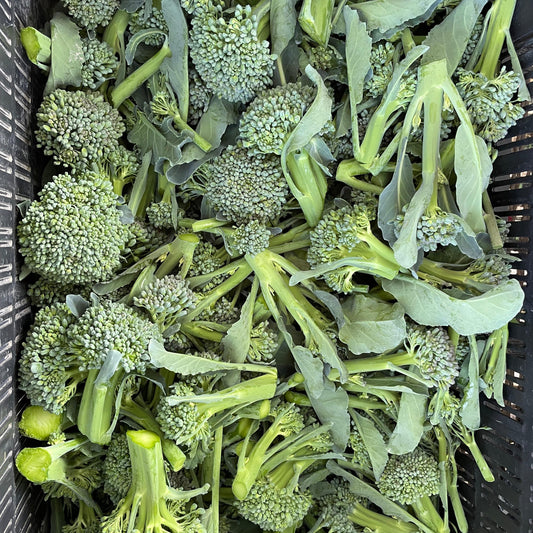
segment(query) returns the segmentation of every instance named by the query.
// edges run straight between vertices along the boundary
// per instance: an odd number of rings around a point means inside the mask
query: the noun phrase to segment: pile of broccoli
[[[511,69],[500,61],[514,11],[514,2],[435,2],[431,10],[414,1],[376,26],[381,3],[310,0],[283,3],[222,0],[84,0],[63,0],[45,29],[25,28],[20,35],[29,57],[49,78],[36,116],[35,144],[43,156],[43,185],[35,200],[21,204],[17,235],[28,295],[36,310],[18,360],[18,382],[29,403],[19,422],[20,434],[35,441],[16,456],[18,471],[54,501],[54,528],[62,533],[214,533],[263,531],[277,533],[465,533],[469,530],[458,487],[457,449],[470,453],[487,483],[499,466],[488,464],[475,438],[481,428],[479,392],[503,405],[508,325],[522,308],[523,290],[511,277],[513,257],[504,252],[509,226],[495,215],[487,190],[499,142],[524,114],[527,87],[514,55]]]

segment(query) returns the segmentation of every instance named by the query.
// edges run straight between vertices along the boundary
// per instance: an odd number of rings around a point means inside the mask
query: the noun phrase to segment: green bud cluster
[[[383,43],[379,43],[373,46],[370,55],[370,61],[372,69],[372,76],[364,83],[364,89],[371,97],[376,98],[384,94],[391,79],[394,67],[393,60],[395,48],[392,43],[386,41]]]
[[[132,34],[135,34],[141,31],[151,29],[156,29],[164,32],[146,36],[143,40],[145,44],[153,46],[159,46],[163,44],[168,33],[168,26],[164,17],[163,12],[153,6],[147,17],[144,8],[132,14],[129,23],[129,29]]]
[[[274,355],[278,347],[278,339],[276,334],[270,327],[268,321],[263,321],[252,328],[250,336],[250,347],[248,353],[248,360],[253,363],[273,363]]]
[[[63,3],[67,9],[70,16],[81,26],[88,29],[95,29],[99,26],[108,24],[114,14],[119,8],[120,4],[120,0],[63,0]]]
[[[28,286],[27,293],[33,305],[40,308],[52,305],[56,303],[64,303],[65,299],[68,294],[80,294],[84,297],[89,298],[90,288],[78,285],[61,283],[45,278],[41,277]]]
[[[146,209],[146,215],[150,224],[155,228],[160,229],[173,229],[172,218],[172,205],[167,202],[152,202]]]
[[[128,448],[127,439],[125,434],[115,433],[112,438],[107,451],[103,464],[103,479],[104,483],[103,488],[104,492],[109,496],[115,505],[126,496],[131,484],[131,462]]]
[[[205,111],[207,111],[212,94],[194,67],[190,65],[189,70],[189,99],[188,122],[193,126],[197,124]]]
[[[233,228],[234,232],[232,235],[232,246],[238,254],[246,254],[255,255],[268,248],[270,236],[271,234],[264,224],[256,220],[251,220],[251,221]]]
[[[112,78],[118,67],[119,63],[112,48],[105,42],[101,42],[96,39],[86,38],[82,40],[82,45],[84,56],[84,61],[82,67],[82,86],[92,89],[96,89],[102,85],[106,80]]]

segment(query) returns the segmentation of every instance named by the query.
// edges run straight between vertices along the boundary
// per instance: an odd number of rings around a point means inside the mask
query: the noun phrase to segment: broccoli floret
[[[352,422],[350,434],[349,439],[349,445],[352,450],[351,461],[353,463],[359,465],[364,468],[369,469],[372,467],[371,462],[369,454],[362,437],[359,431],[354,423]]]
[[[37,146],[43,149],[44,153],[53,157],[55,163],[68,165],[75,168],[82,167],[106,157],[118,147],[118,141],[125,129],[122,119],[117,111],[106,102],[101,94],[78,91],[66,91],[62,89],[57,89],[49,95],[45,96],[37,112],[37,127],[36,134]]]
[[[271,234],[267,228],[260,222],[256,220],[251,220],[251,221],[236,227],[231,235],[231,247],[239,254],[247,254],[256,255],[268,247]]]
[[[512,71],[506,72],[504,68],[495,79],[489,79],[482,73],[475,73],[458,68],[458,77],[457,88],[464,101],[477,134],[489,142],[495,142],[505,137],[509,128],[524,116],[525,110],[519,105],[512,101],[520,85],[520,76]]]
[[[190,64],[189,69],[189,99],[188,122],[193,126],[197,124],[205,111],[207,111],[212,95],[211,91],[207,87],[194,67]]]
[[[129,528],[136,531],[165,531],[169,533],[201,532],[198,514],[195,510],[190,514],[185,502],[196,496],[203,494],[207,491],[207,486],[186,492],[171,488],[168,484],[166,476],[160,438],[154,433],[144,430],[138,431],[128,431],[126,434],[131,462],[131,482],[128,492],[113,511],[102,519],[101,526],[102,533],[122,533]]]
[[[206,190],[205,197],[215,210],[220,211],[223,216],[236,223],[245,223],[251,220],[256,220],[264,223],[276,220],[280,215],[287,196],[287,185],[282,173],[279,158],[269,155],[260,154],[250,157],[247,150],[243,147],[229,146],[222,154],[206,165],[203,169],[206,179]]]
[[[197,319],[201,321],[207,321],[219,324],[233,323],[239,318],[239,309],[235,307],[234,303],[225,297],[221,297],[214,303],[210,306],[205,308],[198,316]],[[201,302],[203,298],[201,293],[199,300]]]
[[[395,277],[399,270],[391,250],[372,234],[369,217],[375,217],[375,211],[374,204],[370,204],[368,209],[363,205],[357,204],[352,207],[347,206],[329,211],[319,222],[310,235],[311,243],[308,252],[308,262],[314,268],[322,268],[326,265],[330,264],[332,268],[329,272],[324,272],[323,276],[327,284],[336,291],[348,294],[358,289],[354,285],[353,277],[355,273],[362,272],[384,277],[388,279]]]
[[[32,404],[40,406],[55,414],[63,412],[65,405],[75,393],[78,385],[85,378],[85,374],[79,371],[75,358],[66,356],[66,337],[68,328],[77,320],[66,304],[62,303],[43,308],[36,315],[35,320],[23,344],[19,367],[19,386],[26,393]]]
[[[146,215],[150,224],[155,228],[168,230],[173,229],[172,216],[172,205],[167,202],[152,202],[146,209]]]
[[[26,215],[18,226],[18,235],[21,252],[29,269],[58,283],[75,284],[87,284],[107,279],[121,264],[121,255],[131,237],[129,227],[121,221],[121,214],[118,208],[118,199],[106,177],[89,171],[80,176],[65,174],[59,175],[45,185],[39,195],[39,199],[31,204]]]
[[[84,56],[84,61],[82,67],[82,86],[92,89],[96,89],[107,80],[112,78],[118,67],[119,63],[112,48],[105,42],[101,42],[96,39],[86,38],[82,40],[82,45]]]
[[[335,67],[339,63],[340,55],[338,51],[333,46],[304,46],[308,56],[310,64],[316,69],[326,71]]]
[[[90,292],[90,288],[86,286],[70,284],[55,281],[44,277],[40,277],[28,286],[27,293],[33,305],[40,308],[52,305],[56,303],[64,303],[68,294],[78,294],[88,299]]]
[[[61,533],[100,533],[100,520],[94,508],[88,505],[84,502],[80,500],[78,513],[76,519],[73,524],[63,526]]]
[[[187,314],[188,309],[194,309],[197,299],[195,293],[189,289],[189,282],[185,280],[179,275],[168,275],[161,279],[156,278],[137,296],[132,299],[135,306],[145,309],[149,314],[152,320],[159,328],[161,332],[174,325],[183,317]]]
[[[193,277],[211,273],[222,267],[224,263],[223,260],[218,257],[218,249],[212,244],[205,240],[201,240],[194,251],[193,260],[192,264],[189,270],[189,276]]]
[[[470,59],[481,37],[483,31],[484,21],[483,16],[479,16],[475,24],[472,32],[466,46],[465,50],[461,59],[459,63],[459,66],[464,68]]]
[[[253,327],[250,333],[250,346],[247,357],[250,362],[255,363],[271,363],[274,359],[274,355],[278,348],[278,336],[270,326],[268,321],[263,321]]]
[[[26,437],[43,441],[48,441],[51,435],[60,431],[62,427],[63,417],[60,415],[46,410],[40,406],[28,406],[23,412],[18,426],[21,434]]]
[[[79,25],[88,29],[95,29],[99,26],[108,24],[114,14],[119,8],[120,4],[120,0],[64,0],[64,4],[67,8],[69,14]]]
[[[155,46],[161,46],[165,40],[168,33],[168,26],[161,9],[161,2],[157,0],[152,2],[152,9],[148,12],[144,7],[130,15],[129,30],[132,35],[144,30],[153,29],[160,30],[162,33],[151,34],[144,37],[143,42],[148,45]]]
[[[192,18],[189,44],[191,57],[197,71],[210,91],[216,95],[229,101],[246,103],[251,100],[258,91],[270,85],[272,81],[274,56],[270,54],[268,41],[259,41],[257,34],[258,23],[250,7],[237,4],[231,18],[225,17],[221,6],[210,6],[205,10],[197,11],[197,15]]]
[[[108,494],[115,505],[126,496],[131,484],[131,463],[126,435],[115,433],[111,440],[104,459],[102,471],[103,475],[103,491]]]
[[[440,476],[439,465],[434,457],[418,448],[414,451],[404,455],[391,455],[380,478],[377,482],[377,487],[384,496],[405,505],[411,505],[419,519],[437,531],[445,531],[443,520],[431,501],[430,497],[439,493],[440,483]]]
[[[264,153],[281,154],[284,143],[289,135],[299,122],[314,98],[315,90],[309,86],[304,86],[299,82],[277,87],[260,92],[256,98],[252,101],[242,115],[239,128],[243,146]]]
[[[387,41],[384,43],[378,43],[373,46],[370,55],[370,61],[372,72],[371,77],[364,83],[364,89],[371,97],[376,98],[384,94],[391,79],[394,67],[393,60],[395,49],[394,45]]]

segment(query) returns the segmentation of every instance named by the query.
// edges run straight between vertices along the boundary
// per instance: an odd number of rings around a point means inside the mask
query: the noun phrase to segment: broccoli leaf
[[[468,364],[468,381],[463,393],[464,394],[459,413],[464,424],[468,428],[472,430],[476,430],[480,428],[481,416],[480,414],[479,387],[480,378],[479,373],[479,359],[476,338],[472,336],[469,337],[470,353]]]
[[[47,72],[49,71],[49,67],[51,55],[51,39],[47,36],[32,27],[26,27],[21,30],[20,34],[21,42],[24,47],[29,60],[43,70]]]
[[[466,294],[461,298],[450,296],[445,292],[422,281],[402,275],[393,280],[383,280],[383,289],[393,295],[404,308],[407,314],[414,320],[422,325],[435,326],[450,326],[461,335],[466,336],[489,332],[499,328],[508,323],[521,310],[524,298],[524,294],[518,281],[514,279],[506,281],[481,295],[472,297]]]
[[[346,344],[351,352],[356,355],[367,353],[381,353],[394,348],[402,342],[406,335],[406,327],[402,305],[384,302],[362,295],[354,295],[346,300],[342,305],[344,316],[344,324],[339,330],[339,339]]]
[[[364,444],[370,458],[375,478],[378,481],[388,461],[388,454],[386,445],[383,437],[372,421],[356,412],[354,412],[356,425]]]
[[[79,28],[67,16],[57,11],[50,23],[51,31],[51,62],[50,73],[45,87],[44,94],[48,94],[57,88],[70,86],[79,87],[81,84],[82,76],[81,71],[84,60],[84,56],[81,39],[79,33]]]
[[[295,8],[296,0],[272,0],[270,7],[270,37],[272,45],[272,53],[280,56],[287,46],[290,40],[293,38],[296,26],[296,10]]]
[[[400,455],[413,451],[417,446],[423,434],[426,417],[427,396],[412,393],[404,392],[401,397],[397,423],[388,443],[388,451],[393,454]]]
[[[446,18],[442,23],[432,29],[423,43],[430,48],[421,61],[423,65],[441,59],[446,59],[448,71],[450,75],[455,71],[461,59],[476,22],[487,0],[463,0]]]

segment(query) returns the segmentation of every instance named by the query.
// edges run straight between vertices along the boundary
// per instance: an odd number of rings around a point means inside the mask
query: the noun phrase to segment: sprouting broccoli
[[[40,277],[35,281],[28,285],[27,293],[33,305],[40,308],[52,305],[56,303],[63,303],[68,294],[79,294],[85,298],[89,297],[90,290],[87,286],[70,284],[58,282],[44,277]]]
[[[189,289],[189,282],[178,275],[169,275],[160,279],[156,278],[137,296],[133,297],[133,304],[137,307],[145,309],[149,314],[151,319],[159,328],[162,333],[170,327],[175,325],[187,312],[189,308],[194,309],[197,298],[194,292]]]
[[[395,501],[405,505],[410,505],[419,519],[434,531],[439,532],[448,531],[446,524],[431,500],[431,496],[438,494],[440,486],[440,473],[437,461],[433,456],[419,448],[412,452],[404,455],[391,455],[380,478],[377,482],[377,487],[383,495]]]
[[[41,406],[31,405],[23,411],[18,427],[21,434],[26,437],[47,442],[51,436],[61,431],[63,424],[63,416],[59,414],[48,411]]]
[[[82,500],[95,506],[90,494],[101,484],[101,477],[99,471],[101,450],[91,447],[86,437],[74,437],[69,440],[49,446],[32,448],[24,448],[16,457],[16,467],[23,476],[30,481],[41,486],[48,497],[66,497],[74,501]]]
[[[40,310],[36,315],[35,320],[23,344],[19,367],[19,386],[26,394],[32,404],[40,406],[55,414],[59,414],[64,411],[66,404],[76,392],[78,385],[86,378],[86,373],[80,371],[75,358],[66,356],[66,335],[69,327],[75,322],[76,318],[65,303],[58,303]]]
[[[219,256],[217,248],[210,242],[202,238],[195,249],[192,263],[189,269],[189,276],[192,277],[209,274],[217,270],[223,266],[224,262]]]
[[[226,218],[237,223],[245,223],[251,220],[263,222],[275,221],[281,214],[287,194],[287,185],[282,173],[279,161],[275,156],[260,154],[250,157],[246,149],[238,146],[228,146],[222,154],[202,167],[201,171],[205,178],[205,196],[209,203]]]
[[[276,372],[250,379],[228,388],[204,394],[197,395],[191,387],[182,381],[173,385],[171,394],[162,398],[158,404],[156,417],[165,436],[170,439],[175,440],[177,444],[183,444],[191,449],[191,455],[195,455],[197,449],[204,450],[208,447],[212,434],[212,418],[226,410],[235,408],[273,397],[276,385]]]
[[[167,229],[165,230],[173,229],[172,218],[172,203],[162,201],[160,202],[152,202],[146,209],[146,215],[150,224],[155,228],[160,229]]]
[[[313,67],[318,70],[328,71],[330,69],[335,67],[342,59],[342,57],[334,47],[330,46],[311,46],[304,40],[302,44],[307,54],[308,60]]]
[[[205,9],[197,10],[192,19],[189,37],[190,54],[195,67],[208,89],[216,95],[229,101],[247,103],[260,90],[270,85],[272,80],[274,56],[270,54],[268,41],[260,41],[257,34],[258,24],[250,6],[237,5],[230,18],[225,17],[221,6],[211,4]]]
[[[102,85],[105,81],[113,77],[118,67],[119,63],[112,48],[105,42],[101,42],[96,39],[86,38],[82,40],[82,45],[84,56],[84,60],[82,66],[82,86],[91,89],[96,89]]]
[[[359,203],[353,206],[347,206],[331,210],[325,215],[311,232],[310,237],[311,242],[308,252],[308,262],[314,268],[320,270],[327,284],[338,292],[349,293],[353,291],[354,285],[353,277],[356,272],[368,273],[391,279],[397,275],[399,269],[391,249],[382,243],[372,232],[370,225],[370,219],[375,216],[372,208],[366,209],[364,204]],[[324,271],[328,265],[328,271]]]
[[[521,82],[520,75],[512,71],[506,72],[504,67],[497,77],[490,79],[482,72],[476,73],[460,69],[457,73],[458,78],[457,87],[464,101],[477,134],[489,142],[495,142],[505,137],[509,128],[524,116],[525,111],[519,104],[512,102]]]
[[[45,96],[37,112],[37,127],[36,134],[37,146],[43,149],[45,155],[52,155],[56,164],[63,164],[78,168],[106,157],[118,147],[118,141],[125,129],[121,116],[104,100],[103,96],[97,93],[88,93],[81,91],[68,91],[61,89],[57,89],[51,93]]]
[[[395,46],[390,42],[386,41],[383,43],[379,42],[373,46],[370,56],[370,61],[372,69],[372,74],[370,78],[364,82],[364,89],[370,97],[375,98],[382,96],[385,92],[392,77],[394,66],[393,60],[395,51]]]
[[[134,310],[122,304],[104,301],[88,308],[67,332],[68,349],[79,356],[79,370],[88,372],[78,412],[77,425],[81,432],[89,437],[92,442],[103,444],[109,442],[111,436],[109,431],[112,427],[116,394],[125,374],[133,371],[143,373],[148,363],[148,345],[151,339],[161,340],[161,336],[157,327]]]
[[[103,518],[101,524],[101,533],[121,533],[129,528],[140,531],[166,531],[170,533],[182,533],[199,530],[198,513],[189,515],[185,502],[198,495],[204,494],[207,490],[207,486],[187,491],[181,491],[170,487],[167,482],[160,439],[156,434],[145,430],[135,431],[131,430],[126,433],[127,441],[131,463],[131,482],[128,492],[111,513]]]
[[[212,95],[196,70],[193,65],[189,65],[189,99],[188,122],[192,125],[196,125],[205,111],[207,111]]]
[[[93,507],[89,506],[82,500],[78,501],[79,508],[75,521],[71,524],[66,525],[61,529],[61,533],[100,533],[100,518]]]
[[[268,154],[281,154],[284,143],[289,135],[302,118],[306,110],[314,99],[315,91],[312,87],[303,85],[299,82],[295,82],[262,91],[256,97],[248,106],[242,116],[239,126],[239,131],[243,146],[251,149],[252,153],[256,151]]]
[[[20,251],[28,268],[32,271],[60,283],[75,284],[84,284],[105,280],[121,265],[121,256],[131,235],[128,225],[121,221],[121,214],[118,208],[118,199],[106,177],[92,172],[85,172],[80,176],[65,174],[59,175],[45,185],[39,196],[39,200],[33,202],[18,227],[18,236],[20,244]]]
[[[349,441],[349,445],[352,451],[350,459],[352,463],[356,464],[365,469],[371,469],[371,463],[370,456],[364,442],[362,437],[356,425],[352,420]]]
[[[144,6],[140,9],[134,12],[130,17],[129,26],[129,30],[131,34],[136,34],[140,31],[154,29],[158,30],[162,33],[153,33],[145,36],[142,42],[152,46],[160,46],[165,41],[166,35],[168,32],[168,27],[161,8],[161,0],[152,0],[151,5],[152,6],[151,10],[147,10]]]
[[[458,66],[465,68],[473,54],[483,32],[484,20],[484,16],[479,16],[475,24],[472,32],[466,46],[465,50],[461,59]]]
[[[234,227],[234,231],[231,234],[231,247],[239,254],[248,254],[255,255],[268,248],[270,236],[271,235],[268,229],[262,223],[257,220],[252,220],[239,226]]]
[[[278,336],[270,326],[268,321],[263,321],[253,327],[250,333],[250,347],[248,352],[247,359],[252,363],[269,363],[273,362],[275,353],[278,347]]]
[[[63,0],[69,14],[79,25],[88,29],[95,29],[100,26],[108,24],[114,14],[119,8],[120,4],[120,0]]]
[[[107,449],[102,469],[103,483],[103,490],[111,499],[115,505],[125,497],[131,485],[131,463],[126,435],[121,433],[115,433],[112,438]]]

